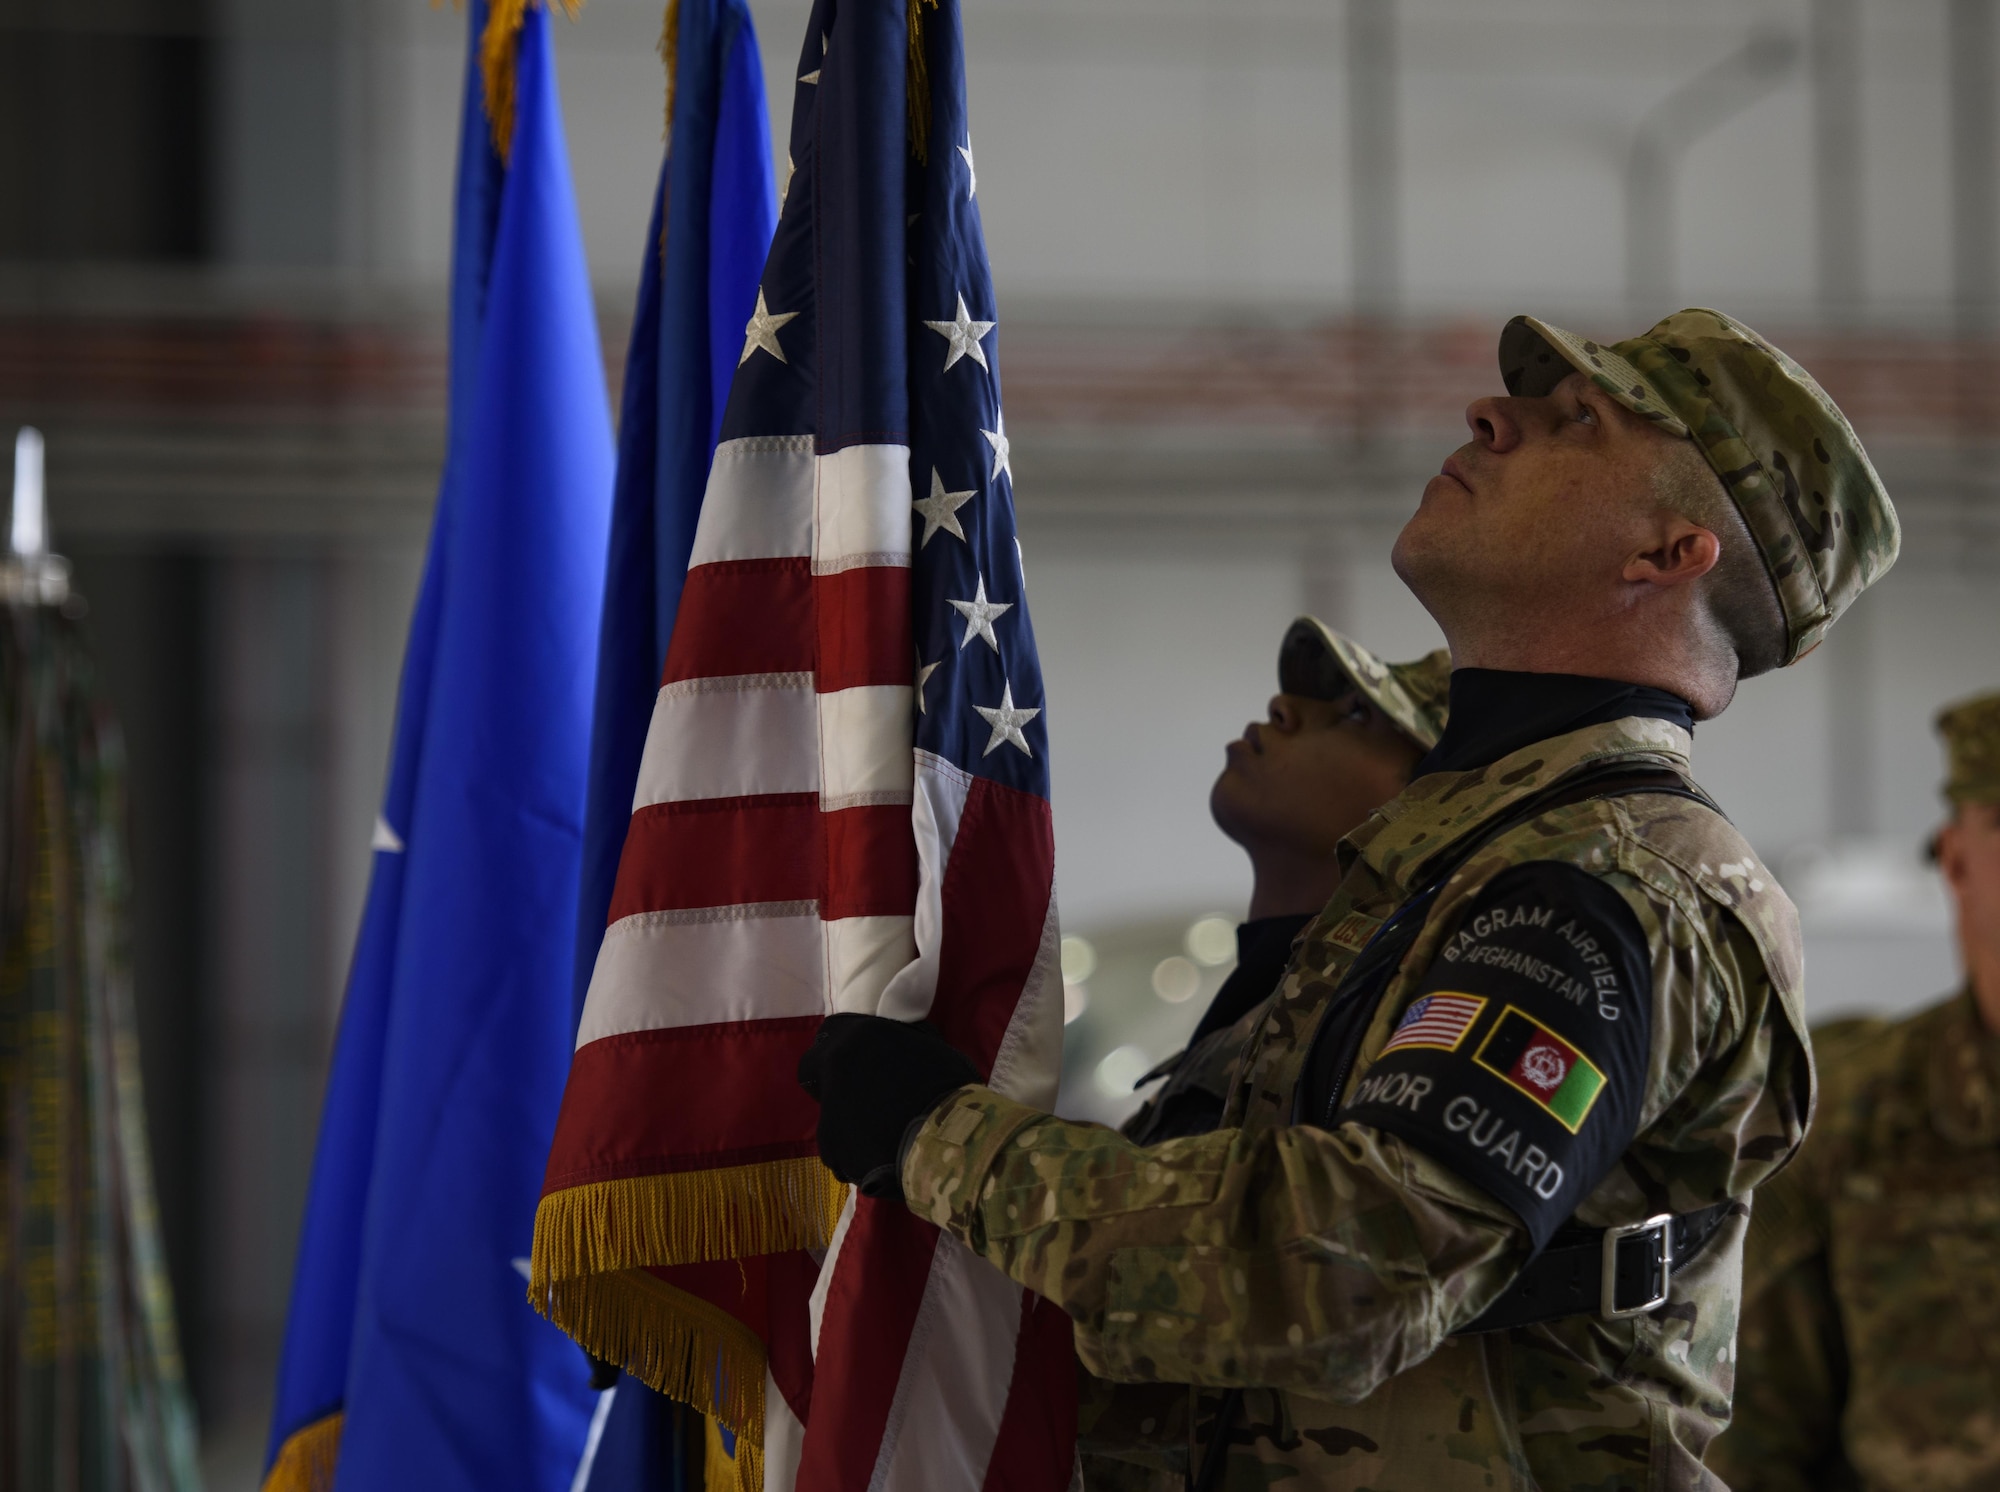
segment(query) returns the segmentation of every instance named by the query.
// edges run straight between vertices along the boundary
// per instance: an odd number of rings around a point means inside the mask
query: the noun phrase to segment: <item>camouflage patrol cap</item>
[[[1946,746],[1948,765],[1944,796],[1954,804],[1969,803],[2000,804],[2000,691],[1964,699],[1942,710],[1934,723]]]
[[[1315,618],[1303,615],[1292,623],[1281,644],[1278,669],[1281,692],[1329,700],[1354,687],[1389,719],[1391,723],[1426,751],[1435,745],[1443,731],[1448,705],[1450,662],[1448,650],[1439,649],[1415,661],[1390,664]]]
[[[1710,309],[1687,309],[1668,317],[1640,336],[1606,346],[1528,316],[1515,317],[1503,331],[1498,355],[1508,392],[1521,396],[1543,396],[1573,369],[1583,372],[1624,406],[1675,435],[1691,436],[1733,499],[1772,579],[1786,622],[1786,665],[1811,651],[1837,616],[1895,561],[1901,534],[1891,501],[1852,428],[1824,391],[1799,365],[1750,329]]]

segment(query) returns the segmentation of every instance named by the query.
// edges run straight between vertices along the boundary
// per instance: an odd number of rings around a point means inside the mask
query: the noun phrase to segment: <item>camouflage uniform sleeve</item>
[[[1814,1196],[1810,1172],[1796,1165],[1758,1193],[1745,1251],[1744,1306],[1738,1334],[1736,1383],[1732,1424],[1710,1449],[1707,1463],[1737,1492],[1813,1492],[1853,1484],[1844,1464],[1840,1426],[1847,1385],[1847,1358],[1828,1266],[1823,1212]]]
[[[1506,1208],[1400,1140],[1353,1123],[1329,1132],[1307,1127],[1220,1131],[1142,1148],[1107,1128],[1066,1122],[972,1086],[956,1093],[924,1125],[904,1156],[903,1181],[909,1205],[1021,1283],[1057,1302],[1076,1322],[1079,1357],[1092,1372],[1112,1380],[1300,1388],[1351,1403],[1431,1354],[1450,1331],[1483,1310],[1515,1276],[1528,1251],[1527,1233]]]

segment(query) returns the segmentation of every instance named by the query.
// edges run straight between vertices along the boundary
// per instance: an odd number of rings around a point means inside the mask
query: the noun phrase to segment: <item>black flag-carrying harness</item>
[[[1363,1038],[1392,979],[1419,936],[1441,889],[1474,854],[1507,832],[1550,810],[1594,800],[1650,794],[1684,797],[1721,815],[1722,809],[1673,769],[1612,764],[1579,773],[1517,804],[1514,809],[1432,860],[1420,874],[1421,889],[1397,908],[1348,967],[1314,1035],[1294,1101],[1292,1122],[1330,1128],[1339,1122],[1339,1109]],[[1590,1312],[1611,1319],[1648,1313],[1665,1303],[1672,1274],[1707,1245],[1734,1204],[1726,1202],[1688,1214],[1660,1214],[1640,1222],[1602,1230],[1566,1222],[1488,1311],[1453,1334],[1466,1334],[1504,1329]]]

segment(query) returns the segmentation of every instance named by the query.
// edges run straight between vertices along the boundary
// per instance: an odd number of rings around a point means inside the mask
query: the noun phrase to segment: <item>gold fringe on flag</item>
[[[906,93],[911,149],[919,163],[927,163],[929,138],[932,116],[922,14],[924,8],[936,9],[938,0],[908,0],[908,47],[906,77]]]
[[[262,1485],[261,1492],[332,1492],[345,1414],[337,1412],[305,1425],[286,1439]]]
[[[765,1351],[757,1335],[725,1311],[658,1279],[648,1268],[828,1246],[849,1191],[813,1156],[752,1165],[587,1184],[546,1195],[538,1205],[528,1293],[534,1307],[594,1355],[617,1364],[657,1391],[710,1415],[739,1436],[737,1466],[745,1489],[761,1489]]]
[[[516,72],[519,38],[528,10],[544,0],[492,0],[480,44],[485,109],[495,150],[504,163],[510,156],[515,112]],[[571,21],[577,18],[583,0],[557,0]]]
[[[564,1281],[637,1268],[693,1263],[828,1246],[848,1191],[815,1156],[741,1166],[584,1184],[544,1196],[538,1206],[532,1250],[530,1295],[537,1300]]]
[[[550,1320],[600,1358],[611,1361],[658,1392],[714,1418],[738,1437],[737,1467],[745,1484],[761,1488],[766,1366],[766,1350],[756,1334],[730,1314],[640,1269],[561,1282],[534,1303]]]

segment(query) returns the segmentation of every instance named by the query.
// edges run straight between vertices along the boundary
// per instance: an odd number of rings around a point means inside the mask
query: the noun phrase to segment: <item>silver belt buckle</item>
[[[1657,1214],[1641,1222],[1618,1225],[1605,1230],[1602,1247],[1600,1314],[1606,1320],[1627,1318],[1652,1312],[1666,1303],[1670,1294],[1674,1255],[1671,1231],[1673,1214]],[[1621,1240],[1657,1230],[1660,1238],[1662,1288],[1657,1296],[1633,1307],[1621,1309],[1617,1306],[1617,1250]]]

